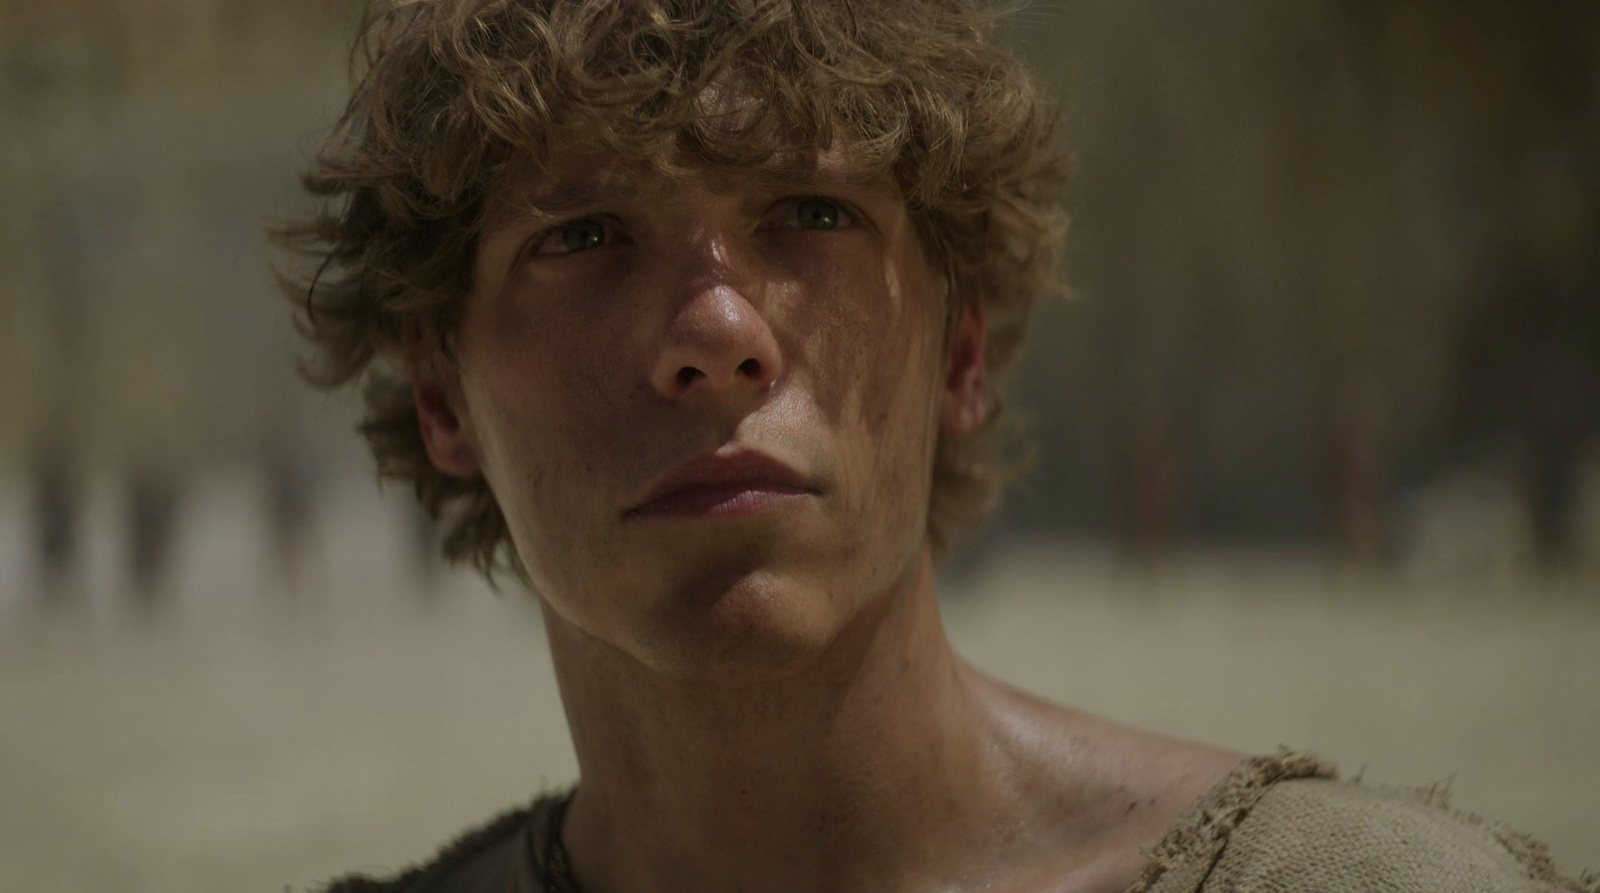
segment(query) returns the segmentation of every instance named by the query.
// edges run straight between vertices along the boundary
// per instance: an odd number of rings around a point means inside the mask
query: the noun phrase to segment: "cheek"
[[[462,333],[469,336],[476,393],[483,407],[474,417],[486,430],[496,460],[516,461],[523,452],[551,459],[566,453],[581,455],[607,437],[606,424],[618,416],[617,407],[626,395],[618,392],[618,367],[626,362],[617,346],[628,343],[629,333],[616,330],[618,321],[597,311],[609,303],[600,299],[540,300],[532,286],[520,291],[510,291],[467,316]]]
[[[557,343],[548,342],[548,332],[535,325],[531,316],[512,306],[497,305],[469,315],[462,327],[463,384],[475,429],[481,440],[486,470],[492,485],[497,485],[514,470],[507,465],[523,465],[533,455],[538,463],[547,460],[540,446],[555,443],[554,439],[529,435],[561,420],[561,393],[552,387],[559,379],[564,362]]]
[[[579,513],[591,509],[580,496],[595,489],[597,473],[586,457],[593,457],[607,438],[602,427],[613,414],[606,411],[617,401],[603,389],[595,353],[571,333],[582,330],[577,321],[538,311],[529,303],[503,301],[469,315],[462,327],[463,385],[483,459],[484,473],[525,553],[537,540],[572,527]],[[537,556],[523,555],[531,566]]]
[[[921,409],[905,402],[930,403],[939,361],[939,339],[942,317],[937,290],[919,257],[866,251],[823,259],[791,272],[796,288],[789,290],[780,307],[805,372],[812,398],[828,423],[841,432],[864,428],[882,432],[896,416]]]
[[[838,277],[815,285],[811,294],[828,296],[814,314],[808,365],[812,370],[814,400],[839,439],[843,491],[851,495],[848,510],[895,527],[895,536],[919,526],[925,509],[937,428],[936,416],[942,367],[943,304],[937,284],[918,257],[879,257],[877,262],[838,269]]]

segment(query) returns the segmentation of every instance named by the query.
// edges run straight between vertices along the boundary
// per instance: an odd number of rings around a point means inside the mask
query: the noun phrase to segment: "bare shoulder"
[[[1250,757],[1245,753],[1098,720],[1096,753],[1109,788],[1105,832],[1109,861],[1136,875],[1146,859],[1146,854],[1162,840],[1187,809],[1222,784]]]
[[[1109,770],[1143,795],[1154,809],[1156,823],[1164,828],[1192,803],[1222,782],[1250,756],[1246,753],[1107,722],[1100,721],[1103,727],[1104,757],[1108,762]]]
[[[1123,893],[1140,875],[1151,851],[1192,804],[1223,783],[1249,758],[1244,753],[1121,725],[999,685],[1003,711],[1021,733],[1032,783],[1026,788],[1040,796],[1037,827],[1050,830],[1043,858],[1016,880],[1013,889],[1030,893]]]
[[[1246,759],[1245,754],[1092,720],[1079,728],[1085,761],[1073,771],[1085,787],[1087,810],[1079,827],[1084,846],[1062,848],[1037,871],[1016,886],[1015,893],[1126,893],[1146,871],[1153,852],[1191,806],[1224,784]]]
[[[1211,825],[1250,810],[1238,808],[1284,780],[1325,776],[1332,767],[1310,756],[1285,752],[1275,756],[1250,756],[1241,752],[1096,720],[1095,731],[1088,734],[1106,793],[1099,843],[1086,859],[1062,860],[1056,871],[1026,893],[1126,893],[1131,890],[1153,891],[1152,882],[1160,878],[1173,879],[1173,864],[1189,861],[1198,864],[1215,855],[1211,845],[1227,837],[1206,833]],[[1190,891],[1181,885],[1170,890]]]
[[[1227,777],[1249,757],[1245,753],[1135,728],[1052,702],[984,676],[992,704],[1025,763],[1031,767],[1033,791],[1071,791],[1058,802],[1073,812],[1073,836],[1079,839],[1112,837],[1123,834],[1148,835],[1153,828],[1158,837],[1188,806]]]
[[[1107,810],[1101,817],[1110,833],[1124,829],[1135,835],[1161,834],[1192,803],[1222,782],[1250,756],[1242,752],[1144,730],[1063,708],[1062,712],[1074,726],[1081,756],[1076,771],[1086,777]]]

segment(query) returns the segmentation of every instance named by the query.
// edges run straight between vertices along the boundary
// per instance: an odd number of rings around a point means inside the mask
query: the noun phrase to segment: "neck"
[[[761,891],[951,889],[978,883],[978,867],[960,862],[988,835],[1000,842],[1021,823],[1015,759],[990,704],[994,688],[954,656],[940,622],[930,561],[924,558],[910,580],[852,620],[818,659],[794,674],[752,686],[732,687],[663,678],[546,612],[550,639],[583,779],[568,814],[564,836],[580,882],[589,893],[645,893],[670,890]]]

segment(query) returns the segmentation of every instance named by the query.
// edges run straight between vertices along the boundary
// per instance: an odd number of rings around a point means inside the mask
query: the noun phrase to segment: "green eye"
[[[599,218],[590,217],[577,219],[553,228],[544,235],[534,250],[535,254],[548,255],[578,252],[611,244],[616,241],[616,235],[607,222]]]
[[[607,230],[602,222],[591,219],[583,219],[564,225],[560,230],[561,242],[564,249],[570,253],[600,246],[606,243]]]
[[[838,227],[841,214],[838,204],[829,200],[817,198],[810,198],[799,201],[795,206],[796,222],[799,227],[809,229],[830,230]]]

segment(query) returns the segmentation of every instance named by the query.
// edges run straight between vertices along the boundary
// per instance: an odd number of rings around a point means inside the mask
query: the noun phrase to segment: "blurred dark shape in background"
[[[1529,510],[1537,562],[1545,568],[1569,567],[1580,558],[1579,505],[1585,458],[1594,451],[1600,432],[1600,257],[1575,255],[1530,264],[1513,261],[1485,275],[1486,299],[1475,309],[1462,334],[1452,439],[1468,459],[1509,453],[1509,469]]]
[[[182,484],[179,476],[158,467],[143,467],[130,470],[126,482],[130,552],[129,563],[133,593],[140,610],[151,611],[160,607],[172,560],[176,518],[182,496]]]
[[[1114,454],[1114,497],[1115,507],[1114,536],[1124,558],[1137,563],[1155,563],[1176,548],[1181,536],[1183,493],[1181,453],[1172,426],[1170,411],[1155,406],[1139,407],[1124,407],[1117,420]]]
[[[281,426],[268,431],[261,447],[261,462],[267,530],[272,546],[267,552],[272,566],[261,570],[264,577],[277,576],[290,596],[298,594],[303,583],[309,554],[315,550],[315,539],[318,533],[314,525],[315,501],[319,471],[314,460]]]
[[[1531,546],[1500,544],[1547,564],[1593,562],[1598,533],[1580,529],[1594,504],[1596,386],[1594,265],[1600,233],[1600,5],[1551,3],[1319,2],[1166,3],[1146,0],[1034,5],[1012,29],[1067,99],[1067,135],[1077,163],[1067,305],[1046,308],[1022,383],[1045,440],[1044,469],[1035,488],[1012,502],[1011,524],[1087,533],[1112,528],[1128,553],[1171,553],[1173,543],[1315,543],[1340,562],[1416,565],[1431,529],[1452,527],[1446,494],[1462,478],[1511,479],[1520,499],[1498,508]]]
[[[1042,306],[1019,384],[1041,442],[1042,470],[1014,494],[988,543],[1020,533],[1105,538],[1133,562],[1157,563],[1188,548],[1241,543],[1271,548],[1313,545],[1339,563],[1426,568],[1465,516],[1499,516],[1511,560],[1574,570],[1594,565],[1599,366],[1596,256],[1600,233],[1600,5],[1356,0],[1190,4],[1139,0],[1036,3],[1004,26],[1063,100],[1066,139],[1075,160],[1067,299]],[[369,474],[350,426],[353,408],[315,398],[293,378],[287,309],[271,288],[261,224],[300,208],[293,177],[345,95],[345,50],[361,8],[356,1],[0,2],[0,195],[9,210],[0,233],[1,472],[30,489],[39,579],[65,580],[79,558],[83,507],[108,487],[127,501],[119,550],[129,591],[158,590],[203,476],[224,473],[258,480],[260,534],[286,589],[297,589],[327,486]],[[1466,481],[1497,482],[1513,499],[1452,501]],[[434,543],[433,529],[413,514],[401,518],[409,552]],[[432,579],[434,557],[419,555],[418,578]]]
[[[60,435],[41,437],[30,468],[33,487],[31,521],[36,537],[35,545],[40,567],[39,593],[47,609],[58,610],[71,598],[69,575],[79,549],[78,511],[80,504],[79,482],[64,440]]]

